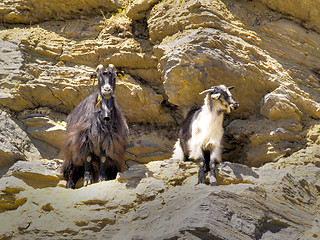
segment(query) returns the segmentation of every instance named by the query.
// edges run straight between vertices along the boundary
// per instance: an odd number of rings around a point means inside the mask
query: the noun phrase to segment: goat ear
[[[227,88],[230,90],[234,89],[234,86],[231,86]]]
[[[124,74],[124,71],[118,71],[116,72],[117,76],[121,77],[119,76],[122,76],[123,78]]]
[[[93,82],[93,86],[95,83],[95,81],[97,77],[97,73],[94,73],[90,75],[90,80],[94,81]]]
[[[215,93],[217,94],[211,94],[211,98],[215,100],[219,99],[221,95],[220,93]]]
[[[117,71],[116,74],[122,81],[123,75],[124,77],[124,72],[122,71]]]

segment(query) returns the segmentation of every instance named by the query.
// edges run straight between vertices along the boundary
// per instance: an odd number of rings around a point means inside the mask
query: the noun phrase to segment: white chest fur
[[[192,135],[189,144],[191,146],[190,153],[190,158],[198,159],[201,154],[203,150],[211,150],[214,148],[220,148],[220,145],[223,134],[222,121],[223,123],[223,113],[218,113],[217,109],[210,109],[204,106],[203,106],[201,111],[198,116],[194,121],[192,125]]]

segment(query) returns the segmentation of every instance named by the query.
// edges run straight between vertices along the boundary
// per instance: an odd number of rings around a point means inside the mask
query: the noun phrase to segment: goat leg
[[[75,186],[78,180],[81,178],[82,174],[78,169],[74,167],[70,172],[70,174],[67,182],[66,187],[67,188],[75,189]]]
[[[210,153],[210,160],[209,164],[210,172],[210,185],[213,186],[217,186],[216,172],[216,168],[217,164],[219,161],[219,150],[216,148],[214,148]]]
[[[83,181],[83,185],[86,186],[91,184],[92,182],[92,158],[91,156],[87,156],[86,158],[85,165],[84,176]]]
[[[205,159],[203,155],[202,154],[199,158],[199,165],[198,180],[198,184],[204,184],[205,180],[205,175],[204,171]]]
[[[73,181],[74,180],[70,179],[67,181],[66,188],[76,189],[75,188],[75,184],[76,185]]]
[[[76,189],[75,188],[75,186],[78,180],[82,177],[83,171],[71,163],[65,166],[63,174],[65,179],[67,180],[66,188]]]
[[[98,182],[101,182],[106,180],[106,176],[105,172],[106,170],[106,164],[107,158],[106,156],[102,156],[100,159],[100,164],[99,171]]]

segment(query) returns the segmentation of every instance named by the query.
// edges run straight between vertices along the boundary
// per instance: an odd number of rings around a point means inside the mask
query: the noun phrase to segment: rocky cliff
[[[268,239],[320,239],[319,198],[320,192],[320,89],[320,19],[319,0],[287,1],[259,0],[129,0],[68,1],[48,0],[7,0],[0,3],[0,79],[0,239]],[[60,172],[61,161],[60,148],[64,135],[66,117],[71,110],[94,89],[89,77],[97,65],[112,63],[126,75],[117,81],[116,98],[130,126],[130,141],[127,148],[127,171],[119,174],[117,179],[71,190],[66,188]],[[185,163],[170,158],[180,125],[187,110],[201,105],[203,101],[200,91],[217,84],[235,85],[233,94],[241,106],[226,117],[223,155],[224,163],[219,166],[218,177],[219,186],[197,185],[197,165],[191,162]]]

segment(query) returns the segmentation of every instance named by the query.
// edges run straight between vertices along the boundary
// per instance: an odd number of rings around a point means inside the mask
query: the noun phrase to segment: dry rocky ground
[[[320,239],[320,233],[320,137],[320,15],[320,0],[209,0],[86,0],[59,1],[55,0],[4,0],[0,5],[0,239],[238,239]],[[118,175],[117,179],[82,187],[80,182],[76,190],[66,189],[60,171],[62,161],[59,149],[63,140],[66,118],[72,109],[95,89],[88,78],[97,65],[112,63],[126,75],[117,81],[116,98],[130,126],[130,140],[127,150],[128,170]],[[225,118],[225,128],[223,160],[218,172],[219,186],[197,185],[197,164],[190,162],[184,163],[170,158],[181,122],[188,109],[202,104],[204,97],[197,94],[206,88],[219,84],[234,85],[234,97],[239,101],[240,107]]]

